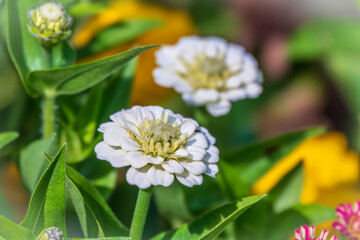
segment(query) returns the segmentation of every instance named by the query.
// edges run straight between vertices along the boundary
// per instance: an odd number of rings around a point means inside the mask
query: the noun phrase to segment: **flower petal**
[[[215,176],[218,172],[219,170],[217,165],[215,164],[207,164],[207,166],[205,174],[206,174],[211,177],[215,178]]]
[[[187,136],[191,136],[195,130],[197,126],[196,125],[196,124],[191,121],[188,119],[186,120],[181,124],[179,129],[182,134],[186,134]]]
[[[184,172],[184,168],[178,161],[171,159],[166,161],[161,164],[164,169],[170,173],[174,173],[181,174]]]
[[[209,133],[208,129],[207,129],[203,127],[198,127],[197,130],[198,130],[204,134],[205,134],[206,137],[208,141],[209,145],[212,145],[216,143],[216,139]]]
[[[207,150],[206,154],[203,160],[208,163],[217,163],[219,160],[219,151],[217,147],[213,145],[211,146]]]
[[[120,136],[119,139],[120,137],[120,142],[121,148],[127,151],[135,151],[140,149],[140,148],[139,144],[132,140],[131,138],[127,137]]]
[[[147,177],[149,181],[152,185],[161,185],[165,187],[167,187],[171,185],[174,179],[174,175],[162,169],[164,168],[155,165],[151,167],[147,173]]]
[[[107,159],[111,164],[114,167],[119,168],[124,167],[129,165],[129,164],[126,158],[127,152],[123,150],[119,149],[121,150],[115,150]]]
[[[153,114],[155,119],[161,119],[162,113],[164,110],[165,109],[159,106],[147,106],[146,108],[150,110]]]
[[[150,156],[145,156],[145,159],[148,163],[153,164],[157,164],[155,165],[161,164],[164,160],[165,159],[159,156],[155,157],[157,158]]]
[[[247,89],[246,87],[246,90],[242,88],[237,88],[239,89],[232,89],[221,93],[221,99],[227,100],[230,101],[238,101],[246,98],[248,94]]]
[[[112,154],[115,149],[114,149],[105,142],[104,141],[100,141],[95,147],[94,150],[96,154],[96,157],[101,160],[107,160],[108,156]]]
[[[108,144],[112,146],[121,146],[122,138],[127,138],[128,134],[126,130],[123,128],[119,126],[112,126],[106,128],[104,134],[104,141]]]
[[[108,122],[101,124],[98,129],[99,132],[104,133],[106,128],[115,126],[119,126],[115,123],[113,122]]]
[[[194,94],[193,98],[196,102],[201,103],[213,102],[218,100],[219,98],[219,92],[214,89],[198,89]]]
[[[230,111],[231,107],[231,103],[230,102],[225,100],[222,100],[219,102],[206,105],[206,108],[210,114],[216,117],[225,115],[226,114]]]
[[[189,152],[189,156],[188,157],[189,159],[199,161],[203,159],[206,153],[206,150],[202,148],[193,146],[187,146],[183,148]]]
[[[194,175],[186,171],[185,170],[183,174],[176,174],[176,176],[179,182],[184,185],[188,187],[193,187],[195,185],[201,185],[203,181],[203,179],[202,175]]]
[[[189,155],[188,151],[182,148],[183,149],[178,149],[178,150],[174,152],[173,156],[178,157],[187,157]]]
[[[180,164],[191,173],[195,175],[199,175],[205,173],[207,168],[205,163],[201,161],[193,161],[189,160],[191,161],[180,161]]]
[[[141,169],[136,169],[132,167],[127,171],[126,176],[127,182],[132,185],[136,185],[137,186],[141,189],[145,189],[151,186],[151,185],[147,178],[147,172],[149,168],[150,167],[145,167]]]
[[[259,96],[261,94],[262,90],[262,86],[260,84],[256,83],[253,83],[246,86],[246,92],[249,98],[255,98]]]
[[[205,149],[209,147],[208,141],[206,137],[203,133],[199,132],[195,132],[190,138],[188,138],[185,144],[185,146],[193,146],[203,148]]]
[[[144,155],[144,153],[135,151],[136,152],[128,152],[126,156],[126,158],[129,164],[133,167],[139,169],[137,168],[141,168],[148,164]]]

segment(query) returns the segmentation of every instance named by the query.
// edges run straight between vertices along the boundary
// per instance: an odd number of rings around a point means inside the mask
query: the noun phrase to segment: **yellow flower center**
[[[183,59],[181,59],[183,63],[187,69],[186,73],[178,73],[179,76],[190,84],[193,88],[198,89],[200,88],[205,89],[211,89],[222,90],[227,89],[225,85],[228,78],[238,73],[240,71],[231,72],[225,61],[224,55],[217,55],[214,57],[209,57],[204,54],[199,54],[201,55],[196,56],[193,63],[190,63]]]
[[[180,133],[179,128],[176,123],[172,124],[167,123],[160,120],[151,120],[145,119],[145,121],[140,124],[138,128],[140,135],[132,132],[129,132],[132,139],[139,144],[146,155],[150,155],[154,157],[160,156],[164,158],[168,157],[185,144],[187,136]]]

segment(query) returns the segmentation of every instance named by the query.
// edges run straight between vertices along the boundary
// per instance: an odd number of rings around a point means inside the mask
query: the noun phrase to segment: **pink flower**
[[[295,240],[327,240],[327,238],[329,231],[327,230],[323,230],[320,235],[320,237],[314,237],[315,233],[315,226],[311,226],[309,227],[305,225],[303,226],[301,226],[300,229],[296,229],[295,232]],[[329,239],[332,240],[338,240],[338,237],[334,236],[333,236]]]
[[[356,201],[353,206],[349,203],[345,205],[341,204],[337,207],[336,211],[337,219],[338,217],[338,222],[334,222],[333,224],[333,228],[340,232],[343,235],[353,240],[360,240],[360,201]]]

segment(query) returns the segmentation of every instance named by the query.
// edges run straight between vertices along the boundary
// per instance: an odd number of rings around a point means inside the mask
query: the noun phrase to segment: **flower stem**
[[[53,131],[54,131],[55,119],[55,97],[45,96],[44,95],[43,102],[43,107],[42,111],[43,115],[43,137],[44,139],[50,137]]]
[[[136,205],[131,225],[130,234],[130,238],[133,240],[141,240],[142,238],[143,231],[145,224],[149,206],[153,190],[153,186],[152,186],[147,189],[139,189],[139,191]]]

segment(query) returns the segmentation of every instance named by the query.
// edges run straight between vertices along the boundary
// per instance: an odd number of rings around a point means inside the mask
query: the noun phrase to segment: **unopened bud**
[[[64,240],[64,236],[62,231],[58,228],[54,227],[52,227],[44,230],[38,235],[37,240]]]
[[[32,35],[36,38],[45,46],[51,46],[55,45],[66,38],[70,36],[71,32],[72,18],[68,15],[63,7],[60,3],[53,1],[47,2],[38,4],[36,8],[30,9],[28,12],[28,18],[29,22],[28,24],[28,28]]]

